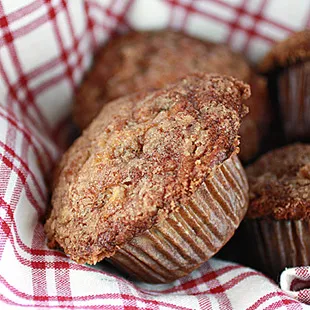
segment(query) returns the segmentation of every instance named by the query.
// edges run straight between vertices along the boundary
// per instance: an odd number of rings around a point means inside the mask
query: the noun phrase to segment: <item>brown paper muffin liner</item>
[[[248,258],[252,266],[257,269],[277,280],[279,278],[280,274],[286,267],[301,266],[310,265],[310,220],[294,220],[288,221],[284,220],[260,219],[248,219],[243,222],[244,233],[246,233],[247,243],[247,250],[250,254]]]
[[[134,238],[114,254],[109,260],[113,264],[136,278],[145,282],[156,283],[170,282],[188,274],[210,258],[230,239],[246,212],[248,203],[248,185],[244,171],[237,156],[233,155],[214,171],[214,175],[203,183],[198,190],[192,197],[188,205],[183,205],[177,210],[170,214],[168,218],[142,234]]]
[[[300,140],[304,141],[310,139],[310,65],[310,61],[302,63],[287,68],[278,75],[278,88],[279,104],[281,112],[284,131],[288,141]]]

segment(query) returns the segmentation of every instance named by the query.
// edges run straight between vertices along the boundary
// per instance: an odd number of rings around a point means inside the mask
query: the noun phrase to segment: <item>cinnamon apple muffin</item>
[[[130,274],[144,281],[158,283],[171,281],[189,273],[211,257],[230,239],[246,212],[248,199],[248,187],[244,171],[237,157],[239,141],[238,133],[241,121],[247,112],[247,107],[241,102],[250,96],[249,86],[231,77],[195,73],[184,78],[177,83],[157,91],[138,93],[107,103],[92,123],[65,153],[57,169],[52,198],[52,211],[45,225],[50,247],[59,247],[76,262],[94,264],[106,258]]]
[[[276,96],[275,102],[278,102],[278,108],[286,142],[292,142],[297,141],[310,142],[310,51],[310,29],[295,33],[285,40],[276,44],[266,56],[260,65],[261,72],[267,75],[272,88],[275,90]]]
[[[310,251],[309,247],[310,237],[310,144],[293,144],[270,152],[264,155],[252,165],[247,168],[246,172],[248,177],[250,190],[250,198],[249,207],[243,227],[243,233],[249,241],[246,249],[251,255],[249,259],[253,266],[276,279],[286,267],[304,266],[310,264]]]
[[[250,107],[250,111],[244,121],[240,131],[241,139],[241,158],[246,162],[257,154],[262,139],[267,130],[271,118],[267,93],[265,78],[258,76],[241,55],[234,53],[226,46],[202,41],[177,32],[169,31],[161,31],[159,32],[135,32],[120,36],[110,41],[98,53],[91,69],[87,74],[77,93],[74,105],[74,119],[80,128],[84,129],[99,112],[104,104],[112,100],[132,93],[136,91],[165,87],[169,83],[173,82],[189,73],[199,71],[209,73],[218,73],[233,76],[250,84],[253,94],[246,104]]]

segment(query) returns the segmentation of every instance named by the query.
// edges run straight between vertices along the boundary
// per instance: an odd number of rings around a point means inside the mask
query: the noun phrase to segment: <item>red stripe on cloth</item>
[[[26,100],[18,100],[23,112],[28,113],[28,109],[30,105],[31,105],[36,113],[37,117],[35,120],[36,122],[39,121],[38,126],[43,130],[48,132],[48,125],[45,117],[35,103],[35,99],[29,88],[27,79],[25,78],[21,63],[18,56],[16,48],[15,49],[14,39],[10,30],[8,22],[7,21],[7,26],[3,30],[5,33],[4,37],[6,41],[10,57],[13,64],[21,82],[22,89],[26,92]],[[0,15],[4,15],[3,7],[0,1]],[[20,90],[15,90],[16,96],[18,99],[18,91]],[[2,17],[5,18],[5,16]]]
[[[108,299],[115,300],[119,299],[134,300],[140,301],[145,303],[150,306],[159,305],[165,307],[169,307],[172,309],[183,310],[187,310],[191,309],[187,307],[178,306],[171,304],[167,302],[152,300],[147,298],[143,298],[125,294],[113,293],[102,293],[104,294],[99,294],[95,296],[94,295],[86,296],[74,296],[70,297],[62,296],[49,296],[49,301],[53,301],[66,302],[73,300],[74,301],[85,301],[97,299]],[[20,291],[15,288],[11,285],[0,275],[0,282],[9,290],[17,296],[24,299],[33,301],[33,296],[29,294]],[[47,296],[37,296],[37,300],[43,299]],[[39,307],[43,304],[39,303],[33,306]],[[100,303],[97,305],[100,306]]]
[[[34,95],[37,96],[41,93],[48,89],[64,80],[67,80],[67,78],[66,74],[62,73],[60,73],[55,76],[52,77],[46,81],[43,82],[36,87],[33,91]]]
[[[91,49],[92,47],[93,51],[98,44],[98,43],[94,34],[94,23],[90,15],[90,2],[88,1],[84,1],[84,5],[86,14],[87,24],[87,33],[91,34],[90,35],[91,45]]]
[[[1,226],[5,227],[6,236],[12,245],[15,258],[21,265],[32,268],[31,269],[31,270],[36,269],[40,270],[40,269],[44,270],[51,269],[51,270],[55,270],[55,263],[53,262],[49,262],[44,260],[44,257],[38,257],[38,258],[34,255],[29,259],[26,258],[21,255],[18,250],[16,246],[16,240],[19,238],[18,233],[15,228],[16,228],[16,224],[14,220],[10,223],[6,222],[0,218]],[[70,263],[67,262],[67,264],[70,264],[70,269],[75,270],[82,270],[89,271],[84,269],[86,268],[80,268],[84,266],[81,266]],[[43,229],[42,224],[38,223],[38,227],[43,233]],[[69,259],[65,257],[64,258],[66,262]],[[14,232],[11,228],[13,224],[14,230]],[[36,260],[39,259],[40,261]],[[36,246],[36,244],[33,245]],[[2,224],[5,223],[7,224]],[[56,255],[51,255],[54,256]]]
[[[253,26],[249,29],[247,30],[247,34],[245,43],[243,49],[244,52],[247,52],[248,48],[252,38],[256,35],[257,31],[256,30],[257,24],[258,22],[263,20],[264,19],[263,14],[265,8],[269,0],[261,0],[260,6],[256,14],[251,15],[251,16],[254,20],[254,22]]]
[[[118,288],[119,286],[120,295],[125,297],[125,298],[122,299],[122,307],[124,307],[124,309],[131,309],[129,308],[136,309],[137,307],[137,300],[135,299],[128,300],[127,301],[126,296],[130,295],[132,294],[130,288],[130,287],[127,282],[121,281],[119,282],[117,282]],[[159,310],[159,306],[157,302],[156,302],[152,308],[152,310]]]
[[[298,277],[307,278],[305,279],[310,278],[310,276],[309,269],[306,267],[298,267],[295,272],[296,272],[296,274]]]
[[[235,34],[236,30],[240,30],[240,26],[239,22],[241,17],[246,14],[245,8],[246,0],[242,0],[242,1],[240,4],[239,3],[237,8],[236,6],[234,11],[236,12],[236,13],[234,21],[229,24],[230,26],[229,33],[227,37],[226,41],[228,45],[231,45],[233,36]]]
[[[299,303],[293,299],[289,298],[286,294],[280,291],[278,292],[274,292],[267,294],[266,295],[262,297],[258,300],[251,306],[246,309],[249,310],[255,310],[257,309],[272,298],[277,297],[277,296],[282,298],[286,300],[290,300],[298,305],[299,305]],[[270,309],[272,309],[271,307]],[[295,309],[297,310],[297,308]],[[299,307],[298,309],[300,309]]]
[[[0,301],[9,305],[16,306],[23,308],[29,308],[40,307],[39,309],[47,308],[52,309],[95,309],[101,306],[97,306],[93,307],[95,306],[70,306],[62,305],[52,306],[47,304],[45,305],[39,305],[34,303],[28,304],[24,304],[13,301],[4,296],[5,295],[0,294]],[[121,309],[117,306],[107,306],[107,308],[105,309],[111,310],[116,309],[114,310],[119,310]]]
[[[26,35],[32,31],[46,23],[49,19],[47,15],[43,15],[30,22],[29,24],[25,25],[18,29],[11,31],[8,35],[7,33],[7,37],[0,38],[0,47],[6,46],[8,42],[8,40],[11,41],[15,40]],[[61,8],[60,5],[58,10]],[[8,36],[9,34],[9,38]]]
[[[302,310],[302,305],[301,307],[300,303],[295,300],[291,299],[282,299],[280,300],[275,302],[268,305],[268,309],[283,309],[283,307],[284,307],[289,310]],[[292,307],[290,307],[290,305],[295,305]],[[267,309],[266,307],[265,309]]]
[[[112,305],[108,305],[106,302],[103,306],[103,304],[100,304],[88,306],[87,305],[81,306],[74,305],[74,306],[59,305],[55,306],[46,305],[34,304],[27,304],[27,305],[15,302],[5,297],[1,294],[0,295],[0,300],[8,304],[16,306],[25,307],[38,307],[42,308],[61,309],[98,309],[115,310],[128,309],[126,310],[142,309],[141,307],[137,308],[128,308]],[[192,310],[189,308],[177,308],[172,304],[168,304],[167,306],[163,306],[167,309],[173,309],[188,310]],[[149,308],[144,308],[149,310],[154,309],[147,307]],[[114,303],[116,302],[111,302]]]
[[[190,293],[192,288],[200,284],[205,283],[214,279],[214,277],[223,275],[231,271],[243,268],[242,266],[236,265],[230,265],[232,266],[227,266],[217,270],[216,275],[213,271],[209,272],[208,272],[197,279],[188,281],[179,285],[177,285],[172,288],[166,290],[160,291],[163,293],[169,293],[183,291]],[[200,268],[204,268],[203,269],[207,268],[207,271],[210,267],[207,263]],[[181,281],[186,281],[185,278],[178,280]]]
[[[259,273],[255,271],[247,271],[249,272],[244,272],[235,277],[227,282],[226,283],[215,286],[207,290],[201,291],[198,293],[193,294],[193,295],[210,294],[221,294],[226,291],[229,290],[241,282],[248,278],[253,277],[259,277],[263,276]]]
[[[12,167],[6,165],[5,162],[0,161],[1,182],[0,185],[0,197],[5,197],[9,184],[10,177],[12,173]],[[2,257],[2,255],[8,238],[5,237],[9,234],[10,234],[10,227],[12,223],[8,218],[7,214],[0,219],[6,223],[1,225],[2,230],[3,228],[4,235],[0,234],[1,241],[0,248],[0,260]],[[5,143],[10,147],[15,147],[16,137],[16,131],[10,123],[8,123],[7,126],[6,136]],[[4,150],[3,154],[5,157],[8,153],[8,150]],[[4,209],[1,205],[0,208]],[[1,142],[4,144],[2,141]]]
[[[123,4],[123,0],[113,0],[115,1],[111,1],[111,5],[105,10],[106,15],[113,18],[117,23],[118,24],[120,24],[124,19],[124,14],[127,13],[127,12],[133,1],[131,0],[127,0],[127,2],[125,6],[120,13],[116,13],[115,11],[115,7],[117,7],[119,3]],[[96,5],[101,5],[98,3],[96,3]]]
[[[9,164],[9,167],[5,162],[1,162],[0,165],[1,176],[2,176],[0,185],[1,193],[2,196],[5,197],[9,183],[10,178],[12,170],[12,168]],[[15,147],[16,137],[16,131],[12,126],[12,125],[8,123],[7,125],[7,129],[5,133],[5,144],[6,144],[12,147]],[[4,150],[3,156],[6,156],[7,152],[8,151]]]
[[[182,28],[184,32],[187,25],[188,17],[190,16],[190,12],[193,11],[192,5],[194,1],[195,0],[191,0],[187,5],[188,6],[184,7],[185,11],[185,13],[181,22],[181,30]]]
[[[23,8],[17,9],[17,10],[5,15],[7,20],[11,23],[12,23],[30,14],[35,12],[37,10],[42,7],[43,3],[42,1],[38,0],[36,0],[29,4],[22,7]],[[3,21],[2,20],[2,16],[0,19],[0,28],[1,26]]]
[[[60,52],[60,57],[66,69],[65,75],[69,81],[71,85],[72,89],[74,89],[73,70],[71,66],[68,62],[68,53],[64,46],[62,38],[59,27],[56,20],[57,12],[51,3],[51,0],[44,0],[46,4],[48,11],[49,20],[50,20],[53,27],[54,32],[56,36],[56,41],[58,45]]]
[[[110,1],[110,7],[106,7],[98,2],[88,1],[87,8],[89,19],[89,26],[93,30],[92,33],[94,35],[94,32],[98,30],[99,32],[102,27],[104,29],[106,34],[111,37],[115,35],[119,27],[111,27],[109,22],[104,19],[98,21],[91,13],[93,10],[100,11],[105,15],[115,20],[118,26],[123,25],[127,26],[128,29],[130,29],[130,25],[126,21],[126,14],[134,2],[134,0],[126,0],[126,4],[124,6],[122,0]],[[121,3],[123,9],[119,13],[115,13],[115,7],[117,7],[120,5],[117,3]],[[95,47],[97,48],[99,44],[94,36],[96,45]]]
[[[223,309],[228,310],[233,310],[232,305],[226,293],[226,283],[222,285],[218,278],[217,270],[216,272],[214,269],[213,274],[213,279],[207,282],[206,283],[212,293],[217,300],[219,304],[219,305],[223,305]],[[209,269],[213,269],[209,262],[205,263],[211,268]],[[199,293],[195,293],[196,296],[198,294],[201,295],[201,292],[197,292]],[[217,290],[217,292],[213,294],[213,290]]]
[[[2,231],[0,235],[0,258],[1,260],[2,256],[6,243],[8,240],[11,232],[11,228],[10,227],[9,222],[6,218],[2,220],[2,218],[0,218],[0,231]],[[0,203],[0,208],[2,207]]]
[[[16,121],[12,116],[8,115],[6,115],[0,111],[0,117],[4,118],[7,121],[17,129],[30,144],[33,149],[38,161],[40,168],[44,173],[48,171],[50,164],[54,161],[49,152],[45,146],[45,145],[39,136],[29,132],[29,130],[20,126],[20,122]],[[46,162],[44,160],[45,156],[41,156],[44,154],[47,158]],[[42,150],[38,148],[37,144],[39,145]]]
[[[125,5],[122,10],[121,14],[118,14],[118,25],[121,26],[125,26],[129,32],[133,30],[127,20],[127,14],[130,9],[135,1],[136,0],[125,0],[127,1]],[[120,1],[122,0],[118,0]]]
[[[33,261],[33,257],[31,257],[31,264],[32,284],[33,296],[33,300],[38,300],[42,301],[42,298],[37,298],[40,296],[44,296],[44,301],[48,301],[49,300],[47,287],[47,277],[46,273],[45,262],[44,261],[40,262]],[[40,223],[37,223],[33,233],[32,244],[33,247],[37,247],[37,240],[39,227]],[[40,268],[38,268],[38,264],[41,264]]]
[[[270,25],[285,31],[290,33],[294,31],[293,30],[290,26],[287,26],[283,24],[277,23],[277,22],[270,19],[265,16],[264,16],[263,20]],[[237,9],[236,8],[236,6],[232,4],[227,1],[221,0],[208,0],[229,8],[233,10]],[[250,12],[247,13],[251,14]]]
[[[110,26],[110,25],[106,20],[96,21],[94,17],[92,20],[94,32],[98,30],[99,31],[105,30],[104,31],[106,34],[107,32],[109,36],[111,36],[113,28],[111,27]],[[100,44],[99,41],[96,40],[96,44],[95,49],[99,47]]]
[[[190,7],[189,10],[193,13],[203,16],[209,19],[214,20],[218,22],[226,25],[229,27],[234,27],[237,29],[245,30],[238,24],[234,24],[234,23],[223,18],[219,15],[215,15],[209,12],[203,11],[195,7]],[[272,37],[268,37],[267,35],[259,33],[255,33],[255,36],[269,43],[274,43],[274,39]],[[164,0],[171,5],[184,7],[184,5],[176,0]]]
[[[62,81],[67,79],[67,77],[64,73],[60,73],[56,75],[41,83],[33,89],[32,93],[33,91],[34,96],[38,96],[41,93],[53,86],[61,82]],[[81,67],[83,57],[84,56],[79,53],[78,59],[77,60],[77,64]],[[89,50],[87,50],[84,52],[89,52]],[[75,89],[77,85],[75,85]]]
[[[64,253],[58,251],[52,250],[45,250],[27,247],[22,241],[18,233],[14,217],[14,213],[11,206],[0,196],[0,206],[5,209],[13,226],[14,231],[16,238],[17,245],[25,252],[32,255],[39,256],[48,256],[48,255],[52,256],[56,256],[67,259]],[[12,247],[13,246],[15,248],[16,244],[13,239]],[[89,270],[90,268],[86,269]]]
[[[310,304],[310,300],[309,289],[305,289],[300,291],[299,291],[297,295],[297,299],[301,302],[308,304]]]
[[[62,261],[46,262],[45,267],[47,269],[63,268],[67,268],[68,264],[71,270],[76,270],[89,272],[94,273],[103,274],[101,275],[112,277],[116,280],[120,282],[125,282],[128,286],[128,281],[123,278],[116,275],[112,275],[104,270],[100,270],[89,267],[85,265],[80,265],[75,263],[71,261],[66,257],[64,253],[54,250],[43,250],[32,248],[27,247],[22,241],[18,233],[12,209],[9,204],[4,201],[0,195],[0,207],[4,206],[8,214],[13,227],[14,231],[10,230],[7,236],[11,243],[16,257],[20,262],[22,264],[26,266],[31,266],[34,268],[41,268],[41,264],[33,264],[33,261],[27,259],[21,256],[18,251],[16,244],[24,251],[32,255],[36,260],[34,261],[42,261],[43,258],[39,256],[54,256],[54,260],[57,256]],[[14,236],[16,240],[14,240],[12,234],[14,232]],[[43,235],[43,229],[41,225],[42,231],[41,235]],[[1,223],[4,221],[0,218]],[[7,232],[7,227],[5,227],[5,228]],[[41,244],[41,248],[43,247]]]
[[[168,28],[173,28],[175,13],[175,5],[176,7],[175,1],[169,1],[170,7],[169,5],[170,10],[169,19],[168,26],[169,24]]]
[[[22,115],[24,119],[28,118],[33,124],[35,126],[39,129],[41,125],[36,118],[26,112],[24,103],[20,104],[19,99],[18,99],[16,90],[13,88],[8,78],[8,76],[3,66],[3,64],[0,60],[0,76],[2,76],[3,80],[5,83],[7,87],[8,91],[8,95],[6,99],[7,101],[7,105],[11,105],[15,104],[19,102],[18,106],[21,111],[22,109]],[[10,100],[10,95],[13,100]],[[43,132],[45,132],[44,128],[43,130],[42,128]],[[13,107],[11,107],[12,111]]]
[[[200,309],[207,310],[212,309],[212,306],[210,298],[208,298],[208,296],[204,295],[206,296],[198,296],[196,297],[198,301]]]
[[[7,145],[5,145],[1,140],[0,143],[0,147],[2,147],[13,159],[17,159],[25,170],[29,174],[31,178],[34,183],[34,185],[39,194],[41,199],[43,202],[47,202],[47,197],[46,188],[43,189],[39,184],[39,183],[37,180],[37,179],[33,173],[29,168],[28,163],[25,162],[21,157],[16,154],[12,148]]]
[[[7,176],[7,178],[1,182],[0,186],[3,191],[2,195],[0,198],[3,197],[8,200],[10,204],[16,207],[18,203],[23,189],[23,185],[20,178],[16,178],[18,179],[12,185],[8,183],[10,179],[13,170],[15,173],[15,168],[13,162],[9,161],[6,156],[7,152],[4,152],[4,154],[0,154],[1,167],[1,171],[5,170],[5,174],[2,174]],[[16,131],[11,129],[13,128],[8,125],[8,129],[6,133],[6,143],[10,145],[14,145],[16,141]],[[5,218],[0,218],[1,221],[6,221],[9,229],[11,230],[12,225],[14,225],[15,219],[9,222],[7,214],[3,217]],[[26,150],[24,150],[24,140],[21,147],[22,154],[24,154]],[[1,258],[4,250],[4,246],[3,245],[0,250],[1,252]],[[6,197],[8,189],[10,191],[9,196],[10,197]],[[6,238],[6,242],[10,238]],[[26,195],[28,194],[26,189]],[[5,208],[1,207],[5,210]],[[11,237],[11,235],[8,236]],[[2,157],[2,162],[1,160]]]
[[[46,63],[42,65],[35,68],[29,72],[24,74],[24,76],[29,82],[34,79],[40,76],[41,74],[46,73],[50,70],[55,68],[63,63],[61,59],[57,56]],[[85,56],[91,51],[90,47],[84,51],[85,55],[81,55],[83,54],[79,52],[78,55],[77,64],[80,65],[81,63],[81,59]],[[79,44],[83,42],[83,40],[87,38],[87,34],[85,31],[78,39],[77,37],[78,46],[79,48]],[[13,84],[13,89],[17,89],[22,86],[21,85],[22,81],[19,79]],[[69,48],[68,50],[67,48],[67,54],[71,54],[73,52],[73,48]],[[36,90],[31,90],[36,98],[37,94]]]
[[[67,24],[68,22],[70,34],[73,40],[73,42],[72,49],[70,53],[75,53],[77,57],[77,63],[76,63],[74,68],[72,68],[73,71],[78,70],[81,70],[81,66],[82,54],[80,53],[78,48],[79,42],[74,31],[72,22],[68,8],[65,0],[62,0],[63,5],[65,9],[65,13]],[[73,86],[74,91],[78,85],[74,83]],[[72,73],[72,79],[73,77],[73,72]]]
[[[57,294],[57,298],[59,302],[63,301],[63,298],[66,298],[66,301],[70,303],[67,305],[73,305],[72,301],[73,301],[71,288],[70,271],[70,267],[69,263],[65,262],[60,263],[54,263],[55,281]]]
[[[13,171],[17,174],[18,178],[23,186],[25,190],[26,195],[29,200],[29,201],[41,217],[44,213],[43,209],[39,205],[37,201],[34,197],[29,185],[27,181],[27,173],[24,173],[26,172],[21,170],[16,166],[14,165],[12,161],[11,161],[6,157],[2,154],[0,154],[0,160],[12,171]],[[12,199],[14,199],[14,195],[14,191],[13,190]],[[20,196],[15,196],[18,197]]]

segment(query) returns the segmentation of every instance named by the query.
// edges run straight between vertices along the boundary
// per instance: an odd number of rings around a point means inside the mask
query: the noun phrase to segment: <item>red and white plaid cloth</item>
[[[283,272],[280,283],[282,291],[275,283],[256,271],[228,262],[212,259],[189,276],[168,285],[151,285],[130,282],[118,275],[105,262],[97,269],[76,264],[59,252],[47,248],[42,221],[49,200],[45,178],[62,151],[62,146],[68,131],[68,120],[72,96],[84,72],[89,66],[93,50],[115,31],[124,31],[130,28],[143,29],[153,29],[171,27],[204,38],[228,43],[234,49],[243,51],[253,60],[260,58],[274,41],[282,39],[294,31],[310,26],[310,2],[306,0],[293,1],[273,0],[209,0],[201,1],[179,0],[17,0],[1,0],[0,5],[0,309],[36,308],[121,309],[309,309],[310,299],[310,267],[290,269]]]

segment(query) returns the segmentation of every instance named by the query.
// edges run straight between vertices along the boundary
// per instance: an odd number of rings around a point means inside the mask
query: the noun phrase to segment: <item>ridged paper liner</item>
[[[250,253],[251,265],[261,271],[275,279],[278,279],[280,274],[286,267],[305,266],[310,264],[310,220],[296,220],[288,221],[284,220],[258,219],[250,220],[248,219],[243,222],[244,228],[248,242],[247,249]]]
[[[188,274],[210,258],[230,239],[246,212],[248,201],[248,185],[244,171],[237,156],[233,155],[214,171],[214,175],[203,183],[198,190],[192,197],[189,204],[181,207],[176,211],[172,212],[167,219],[140,235],[134,238],[109,259],[115,265],[129,274],[145,282],[158,283],[170,282]]]
[[[310,61],[289,67],[279,74],[278,81],[279,105],[281,112],[283,126],[286,137],[289,141],[298,140],[310,140]]]

